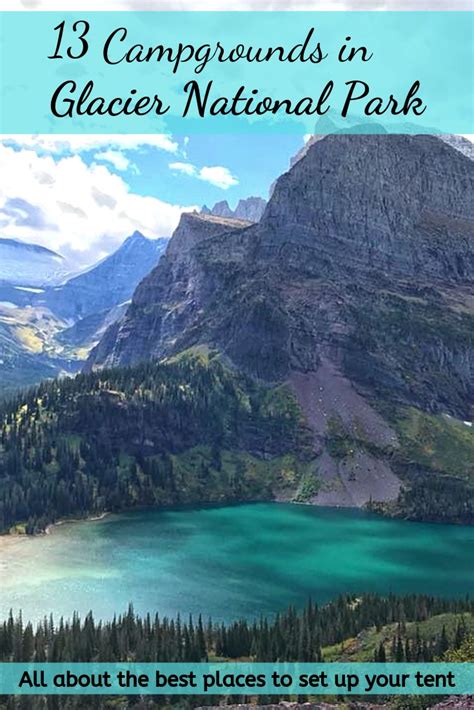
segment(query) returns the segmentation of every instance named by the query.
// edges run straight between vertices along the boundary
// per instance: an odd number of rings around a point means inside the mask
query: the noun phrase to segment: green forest
[[[5,531],[16,525],[28,533],[42,531],[53,521],[70,516],[81,516],[141,506],[268,499],[277,486],[293,485],[302,474],[311,456],[310,436],[294,399],[284,387],[265,388],[223,366],[217,359],[208,360],[198,357],[184,357],[164,364],[150,363],[130,369],[119,369],[46,382],[3,408],[2,417],[0,464],[0,529]]]
[[[271,499],[277,494],[300,501],[317,491],[311,433],[293,396],[285,385],[267,387],[223,364],[219,357],[188,354],[163,362],[150,362],[130,368],[113,369],[45,382],[0,407],[0,530],[32,534],[46,530],[48,525],[62,518],[86,516],[136,507],[180,505],[204,502],[211,503]],[[392,462],[407,483],[395,505],[371,507],[379,512],[411,519],[468,522],[473,520],[472,456],[472,433],[450,431],[460,464],[451,472],[447,463],[425,452],[436,452],[437,441],[420,446],[421,442],[438,430],[422,414],[405,413],[399,424],[403,446]],[[437,422],[442,451],[446,424]]]

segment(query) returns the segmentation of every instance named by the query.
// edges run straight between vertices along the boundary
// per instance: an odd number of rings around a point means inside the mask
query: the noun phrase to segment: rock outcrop
[[[220,710],[224,707],[228,710],[257,710],[336,710],[339,708],[341,710],[389,710],[394,708],[393,703],[381,703],[366,702],[359,700],[349,699],[343,703],[309,702],[276,702],[272,704],[230,704],[223,706],[200,706],[195,708],[195,710]],[[434,705],[430,705],[431,710],[474,710],[474,696],[453,696],[444,699]]]
[[[227,218],[231,218],[240,219],[252,222],[256,222],[260,221],[265,209],[267,203],[263,198],[257,197],[251,197],[239,200],[236,209],[232,210],[226,200],[216,203],[212,209],[204,205],[201,211],[201,214]]]

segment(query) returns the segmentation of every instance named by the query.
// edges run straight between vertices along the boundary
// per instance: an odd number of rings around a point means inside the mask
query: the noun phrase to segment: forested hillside
[[[110,621],[96,621],[90,613],[85,619],[60,620],[46,619],[36,626],[11,616],[0,625],[0,657],[1,661],[36,662],[98,661],[187,662],[245,660],[275,662],[290,661],[313,662],[325,661],[430,662],[434,660],[473,661],[474,606],[469,600],[447,601],[423,596],[389,597],[363,596],[343,596],[322,608],[310,601],[302,611],[291,608],[273,618],[250,622],[242,620],[224,625],[200,617],[196,619],[161,618],[157,615],[137,616],[132,609]],[[25,696],[0,700],[1,710],[58,710],[65,707],[104,710],[135,708],[142,710],[154,708],[177,707],[187,710],[204,704],[216,707],[225,697],[174,696],[138,697],[70,696],[64,705],[64,697]],[[411,710],[424,710],[436,701],[435,697],[403,697],[404,705],[399,705],[396,698],[385,698],[378,696],[377,707]],[[279,700],[290,700],[288,696],[260,696],[257,704],[275,703]],[[248,703],[252,697],[235,695],[231,702]],[[358,655],[347,656],[347,651],[357,645],[361,648]],[[362,710],[368,706],[353,697],[354,706]],[[347,708],[332,697],[333,705],[324,707]],[[307,696],[301,696],[300,702],[307,702]]]
[[[1,412],[0,467],[0,530],[33,533],[42,531],[51,523],[65,517],[80,517],[136,507],[257,500],[284,499],[310,503],[325,484],[319,476],[319,462],[312,433],[295,398],[286,385],[266,386],[225,365],[217,354],[193,352],[164,362],[151,362],[131,367],[77,375],[74,379],[51,380],[3,405]],[[411,519],[470,523],[473,518],[472,458],[473,434],[466,426],[438,417],[430,417],[415,410],[396,410],[392,416],[402,444],[397,450],[379,449],[378,456],[388,458],[405,483],[396,501],[388,504],[370,503],[372,510]],[[375,448],[367,442],[331,425],[327,444],[334,459],[354,457],[356,451]]]
[[[131,507],[271,498],[276,488],[295,488],[311,457],[310,436],[295,400],[285,387],[264,387],[222,365],[216,357],[186,355],[168,363],[148,363],[136,367],[105,371],[45,383],[4,407],[2,414],[0,465],[0,528],[4,531],[17,524],[28,533],[44,530],[49,523],[66,516],[81,516]]]

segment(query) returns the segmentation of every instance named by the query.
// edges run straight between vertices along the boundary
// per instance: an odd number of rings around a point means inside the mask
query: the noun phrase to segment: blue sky
[[[162,199],[172,202],[206,204],[210,206],[221,199],[226,199],[233,208],[239,199],[253,195],[267,198],[269,187],[275,178],[288,169],[290,157],[300,149],[303,143],[302,137],[293,135],[280,135],[245,136],[233,134],[229,135],[191,135],[184,147],[184,136],[176,139],[185,151],[187,159],[179,157],[179,161],[188,162],[196,166],[225,166],[238,183],[225,189],[168,168],[174,161],[162,153],[150,152],[135,155],[134,160],[140,173],[135,175],[131,170],[128,179],[130,184],[138,193],[157,195]]]
[[[217,135],[195,134],[190,136],[152,135],[12,135],[0,137],[0,235],[42,245],[64,255],[73,270],[92,264],[117,248],[135,229],[152,238],[170,236],[178,223],[181,213],[226,199],[233,208],[240,198],[255,196],[267,197],[270,184],[288,168],[290,159],[303,145],[304,137],[295,135]]]

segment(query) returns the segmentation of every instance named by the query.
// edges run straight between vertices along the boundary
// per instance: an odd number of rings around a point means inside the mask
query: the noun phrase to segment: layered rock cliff
[[[137,288],[127,315],[91,358],[91,366],[128,363],[175,352],[183,344],[212,343],[246,371],[268,381],[282,380],[292,372],[316,372],[324,356],[337,363],[347,374],[366,385],[391,390],[389,396],[466,415],[471,377],[470,301],[474,276],[473,193],[474,163],[435,137],[334,135],[318,141],[296,165],[279,179],[275,192],[258,226],[202,215],[184,215],[163,260]],[[424,375],[404,384],[407,367]],[[436,386],[436,374],[448,378],[443,387]]]
[[[125,317],[108,331],[90,358],[89,367],[134,363],[144,359],[167,356],[199,344],[215,348],[235,366],[268,383],[289,381],[313,430],[320,474],[328,485],[319,492],[319,503],[362,504],[372,497],[381,500],[395,497],[400,485],[387,456],[399,446],[397,434],[383,414],[384,407],[414,406],[426,412],[445,413],[467,420],[471,414],[473,389],[474,305],[474,164],[469,158],[437,137],[384,135],[329,135],[310,146],[305,156],[280,178],[259,224],[250,225],[203,215],[184,215],[160,264],[138,287]]]
[[[204,273],[197,272],[200,267],[194,256],[194,252],[203,243],[224,232],[230,236],[247,226],[247,222],[193,213],[184,213],[169,245],[158,265],[138,286],[125,316],[109,328],[89,359],[87,369],[99,365],[123,365],[178,352],[195,343],[194,331],[199,328],[201,313],[199,304],[207,298],[213,287],[207,280]]]

